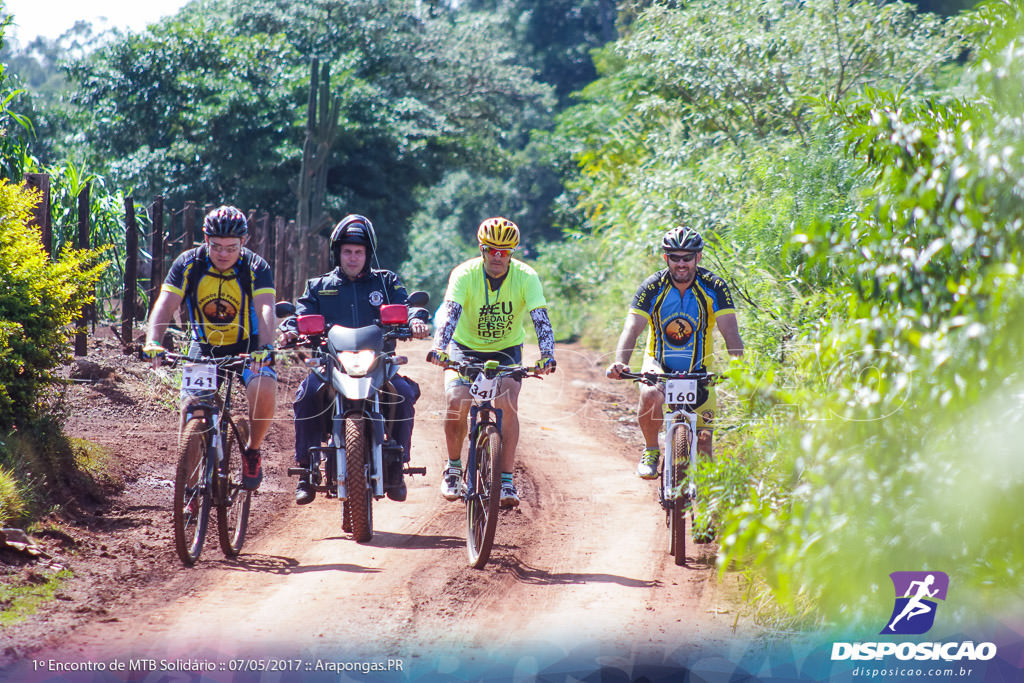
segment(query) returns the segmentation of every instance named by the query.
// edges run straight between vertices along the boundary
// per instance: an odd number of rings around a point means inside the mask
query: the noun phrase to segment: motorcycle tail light
[[[371,350],[364,350],[360,351],[343,351],[338,354],[338,359],[345,373],[353,377],[361,377],[366,375],[373,366],[376,358],[375,352]]]

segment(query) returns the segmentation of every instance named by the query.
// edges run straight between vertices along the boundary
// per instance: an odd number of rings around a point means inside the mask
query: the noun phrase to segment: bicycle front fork
[[[681,456],[685,459],[687,472],[694,472],[696,467],[697,439],[696,423],[697,418],[695,413],[682,410],[678,410],[665,416],[665,454],[663,458],[662,489],[661,496],[663,505],[667,507],[674,501],[682,497],[681,482],[676,482],[676,458]],[[689,436],[687,440],[688,452],[684,454],[675,454],[675,437],[677,430],[683,428],[688,428]],[[687,484],[688,488],[693,485]]]

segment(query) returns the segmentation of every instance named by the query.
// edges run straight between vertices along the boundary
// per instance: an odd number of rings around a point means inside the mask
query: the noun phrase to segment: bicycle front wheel
[[[478,429],[474,437],[476,448],[476,469],[468,474],[473,478],[473,495],[466,498],[467,524],[467,548],[470,567],[481,569],[486,565],[492,548],[498,516],[501,483],[500,460],[502,442],[500,434],[494,425],[487,424]]]
[[[223,458],[219,468],[218,484],[220,488],[218,494],[217,515],[220,546],[226,557],[236,557],[242,548],[247,530],[248,520],[251,502],[251,491],[242,487],[242,460],[249,433],[248,423],[243,419],[236,421],[227,420],[222,423],[224,436],[223,451]]]
[[[180,440],[175,485],[173,513],[174,537],[177,554],[185,565],[192,566],[199,558],[207,529],[212,493],[208,479],[208,453],[205,424],[200,418],[193,418],[186,424]]]
[[[347,499],[343,514],[350,515],[352,534],[357,542],[367,542],[372,539],[373,529],[372,512],[373,492],[369,484],[368,474],[369,448],[366,422],[362,417],[349,417],[345,421],[346,459],[346,479]]]
[[[669,514],[670,546],[670,554],[674,556],[675,565],[684,567],[686,560],[685,552],[686,548],[685,536],[686,532],[686,514],[690,504],[688,491],[685,482],[690,451],[694,437],[688,424],[684,423],[678,425],[674,433],[671,455],[673,461],[668,466],[672,468],[673,486],[675,496],[671,503]]]

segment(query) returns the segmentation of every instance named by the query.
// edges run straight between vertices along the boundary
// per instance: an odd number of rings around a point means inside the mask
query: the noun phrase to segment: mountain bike
[[[696,472],[701,455],[697,447],[697,416],[695,409],[707,399],[707,386],[715,382],[718,376],[705,372],[693,373],[634,373],[625,371],[620,374],[620,379],[628,379],[651,386],[663,385],[666,410],[663,420],[663,431],[665,455],[662,459],[661,484],[659,488],[659,501],[666,514],[666,524],[669,528],[670,552],[677,566],[685,566],[686,515],[689,511],[691,531],[695,543],[706,542],[706,529],[699,537],[696,532],[694,508],[697,503],[697,487],[693,477],[687,477],[687,472]]]
[[[245,355],[216,358],[204,356],[196,359],[169,353],[168,359],[183,362],[181,388],[209,392],[208,396],[190,399],[185,411],[184,424],[179,438],[178,459],[175,482],[173,518],[175,546],[178,556],[185,565],[191,566],[198,560],[204,543],[211,507],[216,507],[220,546],[226,557],[236,557],[242,548],[247,529],[252,493],[241,485],[244,450],[250,432],[245,418],[234,418],[232,414],[232,385],[249,361]]]
[[[467,525],[467,547],[469,566],[481,570],[487,563],[493,544],[500,504],[502,435],[502,410],[493,406],[493,400],[498,396],[501,378],[509,378],[515,380],[527,377],[542,377],[535,368],[528,368],[518,365],[504,366],[493,360],[481,363],[447,361],[442,367],[454,370],[471,380],[470,392],[473,402],[470,411],[469,446],[466,466],[463,470]]]

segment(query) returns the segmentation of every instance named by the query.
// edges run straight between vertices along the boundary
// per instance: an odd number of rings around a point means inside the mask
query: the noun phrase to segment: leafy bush
[[[763,571],[778,600],[793,608],[810,597],[819,619],[847,629],[876,629],[888,615],[874,593],[887,587],[887,573],[901,568],[943,569],[959,587],[947,603],[960,627],[979,612],[1005,609],[1019,599],[1019,568],[1024,562],[1024,527],[1017,504],[1024,492],[1024,472],[1017,453],[1024,432],[1019,340],[1024,330],[1024,291],[1019,274],[1024,252],[1024,228],[1019,209],[1024,196],[1024,139],[1018,83],[1024,72],[1024,48],[1018,43],[1024,24],[1019,8],[999,1],[983,6],[973,20],[977,54],[955,99],[871,90],[830,110],[834,120],[845,132],[850,156],[866,186],[855,213],[839,223],[804,223],[793,235],[808,263],[834,274],[835,314],[805,328],[791,361],[798,379],[790,393],[802,408],[802,418],[783,428],[789,436],[786,462],[796,478],[781,500],[754,495],[729,519],[724,548],[726,559],[749,562]]]
[[[39,196],[0,179],[0,281],[5,285],[0,291],[0,435],[24,424],[39,414],[43,388],[52,380],[51,371],[69,356],[67,328],[90,297],[90,291],[103,269],[94,252],[64,250],[59,260],[49,261],[41,245],[37,230],[29,225],[30,211]]]

